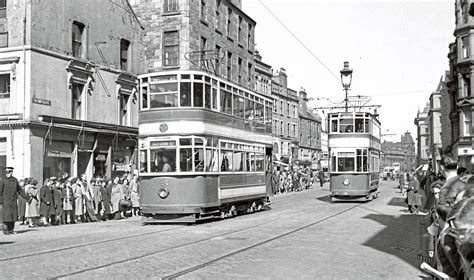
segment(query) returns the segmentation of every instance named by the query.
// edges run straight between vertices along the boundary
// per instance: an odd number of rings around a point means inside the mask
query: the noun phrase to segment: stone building
[[[308,107],[308,98],[305,90],[301,89],[299,92],[299,105],[298,109],[299,123],[299,149],[297,158],[299,164],[306,165],[317,166],[321,159],[321,154],[322,148],[321,143],[322,121],[320,117],[316,115],[314,115]]]
[[[272,67],[262,61],[262,57],[258,51],[256,51],[255,54],[255,63],[256,61],[255,70],[255,90],[260,93],[266,96],[271,97],[271,88],[273,73]]]
[[[140,60],[139,41],[141,26],[126,0],[38,1],[23,1],[5,0],[0,2],[0,119],[0,166],[14,166],[16,177],[33,177],[41,181],[49,176],[78,175],[83,174],[108,177],[131,171],[138,132],[136,75],[139,71]]]
[[[474,61],[474,18],[469,15],[469,9],[470,1],[460,0],[455,0],[455,29],[454,31],[455,41],[449,45],[449,52],[448,56],[450,69],[446,79],[447,90],[449,95],[449,114],[451,125],[449,130],[451,137],[450,142],[445,151],[451,153],[459,158],[460,165],[466,167],[469,171],[474,171],[473,129],[472,124],[474,81],[472,77],[474,73],[474,68],[471,66]]]
[[[428,103],[423,109],[423,111],[417,113],[417,117],[415,118],[414,123],[417,127],[417,139],[416,137],[417,142],[416,163],[415,161],[417,167],[423,164],[428,164],[430,156],[430,127],[428,115],[430,104]]]
[[[394,162],[400,164],[400,170],[403,172],[409,171],[415,169],[415,144],[411,135],[408,131],[403,135],[401,137],[401,142],[392,142],[384,141],[381,146],[382,146],[381,158],[380,167],[388,166],[392,166]]]
[[[297,158],[299,146],[299,130],[298,125],[299,121],[298,112],[298,97],[296,91],[287,87],[287,76],[285,68],[280,68],[280,70],[276,72],[272,79],[272,96],[274,101],[273,114],[273,136],[274,150],[273,152],[277,159],[285,163],[290,163]]]
[[[431,94],[430,99],[428,115],[429,133],[429,153],[430,159],[432,163],[432,167],[435,172],[439,171],[439,164],[441,160],[442,150],[442,120],[441,111],[442,113],[441,104],[442,92],[445,88],[445,84],[442,77],[438,85],[437,89]]]

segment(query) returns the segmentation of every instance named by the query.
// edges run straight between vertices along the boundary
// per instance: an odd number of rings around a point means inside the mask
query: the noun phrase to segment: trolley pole
[[[344,63],[344,68],[340,71],[341,75],[341,81],[343,88],[345,91],[345,100],[344,98],[345,104],[345,112],[348,112],[348,91],[350,87],[352,79],[352,76],[353,70],[349,68],[349,63],[350,62],[346,61]]]

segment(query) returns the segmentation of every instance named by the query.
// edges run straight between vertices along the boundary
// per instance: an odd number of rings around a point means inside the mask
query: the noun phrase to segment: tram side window
[[[367,159],[367,150],[365,149],[357,149],[356,152],[357,164],[356,162],[357,172],[367,172],[368,168]]]
[[[152,108],[175,107],[177,107],[177,91],[178,93],[177,83],[161,83],[159,84],[152,84],[149,86],[150,94],[150,107]]]
[[[204,171],[204,149],[202,148],[195,148],[194,157],[194,162],[195,170],[196,172],[200,172]]]
[[[211,86],[207,84],[205,84],[205,100],[204,98],[205,104],[205,108],[210,109],[211,109]]]
[[[140,153],[140,172],[148,173],[147,155],[147,151],[145,150],[141,150]]]
[[[244,171],[245,169],[245,153],[241,151],[235,151],[233,155],[233,171]]]
[[[221,154],[220,159],[220,163],[221,171],[232,171],[233,155],[232,151],[222,151]]]
[[[181,172],[191,172],[192,170],[192,149],[191,147],[187,148],[189,147],[184,148],[182,147],[180,148],[179,157],[179,167]]]
[[[187,107],[191,106],[191,83],[189,82],[181,82],[180,85],[180,106],[183,107]]]
[[[368,119],[364,119],[364,127],[365,133],[371,133],[370,128],[370,120]]]
[[[240,96],[236,95],[233,96],[234,100],[234,103],[233,101],[234,107],[233,105],[234,111],[234,116],[240,117],[243,118],[244,116],[244,98]]]
[[[337,119],[333,119],[332,121],[331,119],[331,132],[338,132],[338,121]]]
[[[195,82],[193,84],[193,106],[196,107],[202,107],[204,106],[203,89],[203,83],[199,83]]]
[[[205,171],[216,172],[218,171],[218,150],[216,149],[206,149],[206,155],[205,159],[206,159],[205,167]]]
[[[256,171],[264,171],[264,154],[256,153],[255,155],[256,159],[255,161],[256,167]]]
[[[350,133],[354,132],[353,121],[353,119],[340,119],[340,133]]]
[[[338,172],[352,172],[355,170],[355,166],[354,157],[339,157],[338,160]]]
[[[360,118],[356,118],[358,119],[355,119],[355,131],[358,133],[364,133],[364,119]]]
[[[163,149],[159,150],[151,150],[150,153],[150,166],[151,172],[171,172],[175,171],[175,160],[176,150],[174,149]]]

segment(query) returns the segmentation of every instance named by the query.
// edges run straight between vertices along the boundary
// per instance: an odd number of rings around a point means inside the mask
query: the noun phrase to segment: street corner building
[[[138,130],[138,118],[137,75],[140,71],[140,54],[139,39],[143,28],[126,0],[38,1],[24,1],[2,0],[0,4],[0,170],[7,166],[15,166],[15,177],[34,177],[41,181],[51,176],[76,176],[86,173],[89,179],[93,176],[105,176],[109,177],[134,170]]]

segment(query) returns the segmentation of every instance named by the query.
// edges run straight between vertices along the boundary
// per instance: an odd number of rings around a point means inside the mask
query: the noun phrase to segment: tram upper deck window
[[[237,95],[233,95],[233,102],[234,116],[240,117],[243,118],[244,116],[244,98],[241,96]]]
[[[196,107],[202,107],[204,106],[204,102],[203,89],[204,84],[199,82],[194,82],[193,85],[193,106]]]
[[[178,103],[178,93],[177,82],[171,83],[149,84],[150,98],[150,108],[177,107]]]
[[[180,106],[182,107],[186,107],[191,106],[191,83],[189,82],[181,82],[180,85]]]
[[[331,132],[338,132],[338,119],[332,119],[331,122]]]
[[[227,114],[232,114],[232,93],[226,90],[221,89],[220,94],[220,111]]]
[[[364,119],[362,118],[356,118],[355,121],[355,132],[360,133],[364,133]]]
[[[350,133],[354,132],[354,128],[353,119],[351,118],[349,119],[340,119],[340,128],[339,132],[342,133]]]

